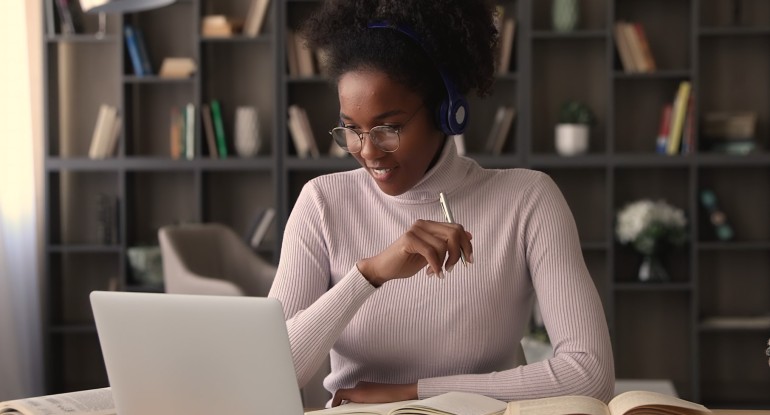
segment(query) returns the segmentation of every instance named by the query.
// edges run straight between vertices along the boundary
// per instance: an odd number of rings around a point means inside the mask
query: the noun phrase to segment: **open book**
[[[709,414],[711,411],[701,405],[660,393],[645,391],[630,391],[618,395],[607,404],[594,398],[583,396],[566,396],[509,402],[505,415],[570,415],[574,414],[589,415],[633,415],[637,414],[652,415],[696,415]]]
[[[70,415],[74,414],[83,415],[117,415],[110,388],[102,388],[61,394],[36,397],[0,402],[0,414],[7,415]]]
[[[477,394],[458,392],[451,392],[422,400],[405,401],[381,404],[367,404],[349,403],[337,407],[305,413],[309,415],[402,415],[410,414],[419,415],[502,415],[506,409],[506,403],[492,398]]]

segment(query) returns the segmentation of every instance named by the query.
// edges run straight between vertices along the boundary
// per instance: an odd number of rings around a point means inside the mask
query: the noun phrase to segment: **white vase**
[[[586,153],[588,149],[589,139],[589,126],[582,124],[558,124],[555,128],[555,147],[558,154],[564,156],[574,156]]]
[[[247,107],[244,106],[236,108],[235,119],[235,135],[234,146],[238,156],[247,158],[256,156],[261,146],[261,138],[259,132],[259,125],[258,112],[255,107]]]

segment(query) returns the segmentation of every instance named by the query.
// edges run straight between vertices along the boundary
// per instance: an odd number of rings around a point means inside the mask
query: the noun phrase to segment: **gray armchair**
[[[158,231],[163,262],[165,290],[169,293],[223,295],[267,296],[275,275],[276,267],[255,254],[232,229],[220,224],[209,223],[165,226]]]

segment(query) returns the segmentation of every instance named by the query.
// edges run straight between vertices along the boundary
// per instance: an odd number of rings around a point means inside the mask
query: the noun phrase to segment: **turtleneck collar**
[[[436,202],[439,196],[439,192],[450,193],[461,185],[470,168],[474,162],[472,160],[458,156],[453,138],[447,138],[439,158],[435,165],[429,170],[425,174],[419,182],[413,187],[402,194],[396,196],[392,196],[382,193],[386,199],[394,202],[411,204]]]

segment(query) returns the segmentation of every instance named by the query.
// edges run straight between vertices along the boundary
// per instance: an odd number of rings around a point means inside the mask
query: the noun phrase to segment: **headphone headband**
[[[448,72],[432,58],[431,53],[426,44],[422,39],[411,27],[403,25],[397,25],[385,20],[371,21],[367,25],[368,28],[378,29],[382,28],[394,30],[407,36],[411,39],[423,49],[434,64],[441,77],[447,93],[447,99],[442,101],[439,107],[438,112],[439,123],[443,131],[448,135],[454,135],[461,134],[465,129],[467,125],[469,110],[467,101],[458,90],[452,81]]]

